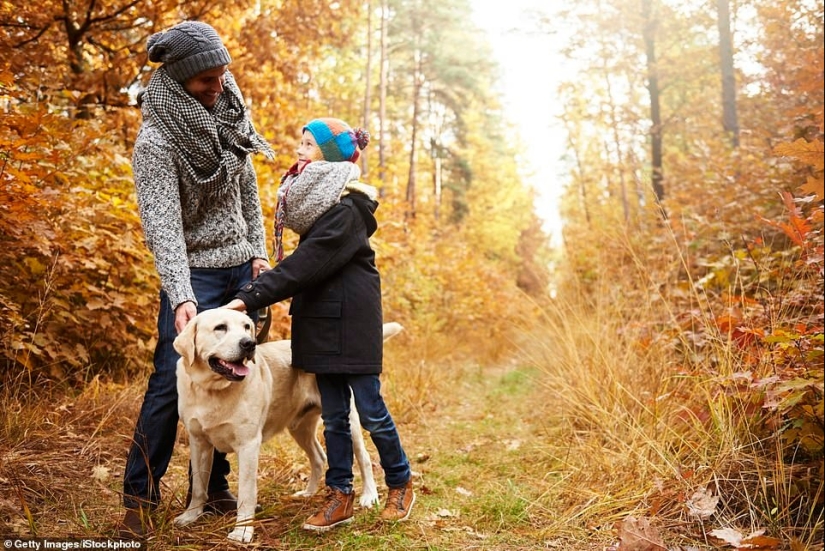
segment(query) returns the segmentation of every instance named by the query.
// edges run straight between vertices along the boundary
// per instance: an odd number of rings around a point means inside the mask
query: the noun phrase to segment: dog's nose
[[[256,340],[250,337],[244,337],[239,344],[241,349],[245,352],[251,352],[255,350],[256,346]]]

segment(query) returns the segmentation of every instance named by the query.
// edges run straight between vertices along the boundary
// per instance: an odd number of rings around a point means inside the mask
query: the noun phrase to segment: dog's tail
[[[385,341],[399,333],[403,330],[403,326],[400,323],[394,322],[383,323],[383,339]]]

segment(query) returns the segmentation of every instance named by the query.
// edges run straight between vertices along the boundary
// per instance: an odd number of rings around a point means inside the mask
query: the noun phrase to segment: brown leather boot
[[[396,488],[389,488],[389,492],[385,508],[381,514],[381,519],[385,521],[404,521],[408,519],[411,513],[412,507],[415,501],[415,495],[412,484],[412,478],[406,485]]]
[[[229,489],[208,494],[206,503],[204,506],[204,512],[214,514],[219,516],[236,514],[237,510],[237,498]],[[191,500],[191,489],[190,487],[185,500],[185,507],[188,507]],[[255,514],[262,513],[262,506],[256,503]]]
[[[328,488],[325,501],[320,510],[307,520],[303,525],[303,529],[307,530],[324,532],[340,525],[352,522],[353,513],[354,493],[345,494],[344,492],[333,488]]]
[[[139,540],[144,539],[150,535],[153,529],[148,508],[129,508],[117,528],[118,537],[122,539],[135,540]]]
[[[220,516],[234,514],[237,512],[237,499],[233,493],[228,490],[208,494],[206,503],[203,509],[207,512],[211,512]]]

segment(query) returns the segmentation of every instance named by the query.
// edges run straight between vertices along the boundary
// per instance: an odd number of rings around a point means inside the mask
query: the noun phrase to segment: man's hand
[[[194,303],[189,300],[178,305],[175,310],[175,328],[178,334],[181,333],[191,319],[197,315],[197,309]]]
[[[266,271],[270,269],[270,266],[267,260],[259,258],[254,258],[252,261],[252,280],[257,279],[261,273]]]

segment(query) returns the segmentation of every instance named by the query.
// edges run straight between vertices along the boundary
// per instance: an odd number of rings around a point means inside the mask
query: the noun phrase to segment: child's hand
[[[235,310],[246,313],[246,306],[242,300],[238,299],[234,299],[225,305],[221,306],[221,308],[225,308]]]

